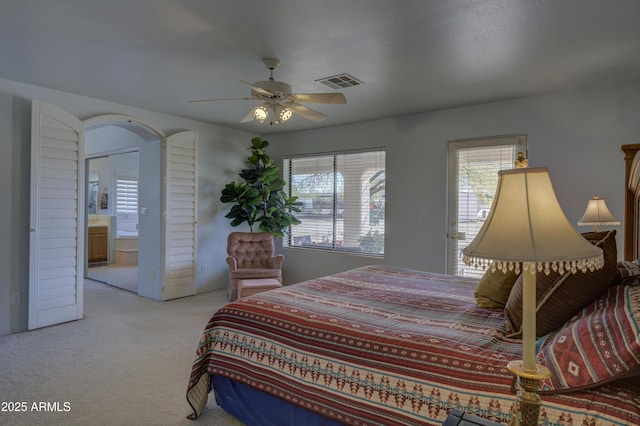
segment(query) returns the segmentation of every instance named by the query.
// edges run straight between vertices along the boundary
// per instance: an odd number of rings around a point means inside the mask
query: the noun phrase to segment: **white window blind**
[[[514,167],[514,159],[516,155],[516,147],[512,145],[484,147],[462,149],[458,150],[458,178],[457,185],[459,198],[458,217],[458,222],[483,221],[483,209],[490,209],[496,190],[499,170],[510,169]]]
[[[498,139],[475,140],[452,143],[452,150],[455,173],[452,184],[456,194],[450,194],[451,201],[456,203],[450,206],[450,224],[455,224],[455,229],[449,230],[465,237],[459,240],[449,239],[451,260],[455,263],[448,266],[448,271],[455,274],[474,277],[481,277],[485,271],[467,267],[463,262],[460,254],[462,249],[474,239],[485,220],[491,207],[497,187],[499,170],[512,169],[518,152],[526,152],[526,137],[507,137]]]
[[[137,218],[138,204],[138,177],[137,175],[127,171],[116,171],[116,191],[115,198],[116,214],[120,217],[128,217],[134,214]]]
[[[289,195],[296,195],[302,203],[302,212],[297,214],[302,224],[291,227],[289,237],[283,244],[289,246],[362,253],[382,256],[384,252],[385,172],[385,151],[379,150],[363,152],[328,154],[286,158],[284,162],[284,172],[289,184]]]

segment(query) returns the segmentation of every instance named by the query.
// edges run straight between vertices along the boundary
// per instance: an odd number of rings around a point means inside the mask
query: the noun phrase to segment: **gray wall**
[[[622,221],[623,217],[624,160],[620,145],[640,142],[640,81],[629,84],[620,84],[418,114],[313,131],[269,135],[272,158],[280,159],[284,155],[385,146],[387,151],[387,162],[385,258],[379,259],[341,253],[315,253],[308,250],[285,248],[284,280],[290,283],[367,264],[380,263],[444,273],[446,269],[447,144],[451,140],[513,134],[527,134],[530,166],[548,167],[557,196],[569,221],[575,224],[584,212],[588,199],[596,193],[605,198],[612,213]],[[621,248],[621,225],[618,229],[618,244]],[[589,229],[575,227],[583,233]]]

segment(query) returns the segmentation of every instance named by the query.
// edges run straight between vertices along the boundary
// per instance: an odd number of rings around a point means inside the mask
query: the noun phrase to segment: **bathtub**
[[[114,216],[111,217],[112,229],[112,255],[113,263],[127,265],[138,265],[138,235],[137,224],[131,221],[119,219],[119,220]]]
[[[114,259],[116,264],[133,265],[138,265],[138,237],[137,236],[117,236],[114,240]]]

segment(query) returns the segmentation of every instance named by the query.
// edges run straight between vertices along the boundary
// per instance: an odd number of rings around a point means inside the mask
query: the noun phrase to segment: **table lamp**
[[[610,226],[620,225],[620,221],[616,218],[613,215],[609,210],[603,198],[601,198],[596,194],[593,198],[589,200],[586,210],[581,219],[576,223],[580,226],[593,226],[593,232],[597,232],[597,226],[600,225],[612,225]]]
[[[552,270],[560,273],[595,270],[604,266],[602,250],[589,242],[574,229],[565,216],[558,202],[550,180],[547,168],[517,168],[498,172],[499,179],[495,198],[487,218],[474,240],[463,250],[463,259],[466,264],[484,269],[490,266],[504,271],[513,270],[523,273],[523,316],[522,333],[523,359],[509,362],[508,367],[518,378],[519,389],[516,404],[517,411],[512,419],[512,423],[537,426],[541,402],[538,392],[541,380],[549,376],[549,369],[536,363],[536,272],[549,274]]]

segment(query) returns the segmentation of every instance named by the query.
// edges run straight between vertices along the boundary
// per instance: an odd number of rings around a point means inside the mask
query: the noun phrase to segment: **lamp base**
[[[542,403],[538,392],[540,385],[540,381],[550,376],[550,371],[545,367],[535,363],[535,370],[530,370],[523,368],[523,361],[511,361],[507,366],[510,371],[516,375],[518,379],[517,394],[515,409],[509,425],[515,426],[517,425],[530,426],[534,426],[538,425],[539,414]]]

